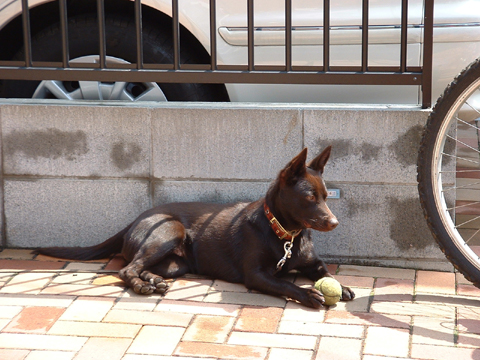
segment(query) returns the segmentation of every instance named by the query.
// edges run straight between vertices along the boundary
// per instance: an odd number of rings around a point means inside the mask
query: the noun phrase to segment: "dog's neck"
[[[268,205],[266,199],[264,202],[264,211],[265,215],[269,221],[270,226],[280,240],[292,241],[303,229],[291,230],[287,230],[282,226],[280,222],[275,216]]]

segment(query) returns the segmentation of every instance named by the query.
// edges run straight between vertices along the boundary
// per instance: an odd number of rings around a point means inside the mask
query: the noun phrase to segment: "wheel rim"
[[[167,101],[163,92],[155,82],[143,83],[113,82],[79,81],[69,81],[43,80],[38,86],[32,97],[35,98],[53,98],[71,100],[109,100],[134,101]],[[77,58],[70,61],[72,63],[99,63],[99,55],[90,55]],[[130,62],[115,57],[107,56],[106,58],[107,64],[125,64]]]
[[[480,79],[477,79],[460,95],[455,103],[450,109],[441,125],[436,141],[432,158],[432,180],[435,202],[442,222],[454,245],[474,268],[480,271],[480,116]]]

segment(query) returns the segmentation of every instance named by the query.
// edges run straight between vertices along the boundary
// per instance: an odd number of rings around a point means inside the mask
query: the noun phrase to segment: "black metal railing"
[[[210,0],[210,64],[180,64],[180,29],[178,0],[172,0],[173,46],[173,64],[145,64],[143,58],[142,29],[142,0],[134,0],[137,45],[136,52],[136,64],[107,64],[105,25],[105,7],[104,0],[97,0],[97,6],[99,34],[99,64],[70,62],[69,55],[67,0],[59,0],[60,25],[62,32],[62,62],[44,62],[32,60],[30,21],[28,0],[21,0],[24,50],[24,61],[0,61],[0,79],[32,80],[89,81],[108,81],[178,83],[224,83],[323,84],[376,85],[419,85],[422,91],[422,106],[426,108],[431,106],[432,61],[433,35],[433,16],[434,0],[424,0],[423,27],[423,63],[419,66],[407,66],[408,0],[402,0],[400,57],[398,66],[368,66],[368,51],[369,45],[368,30],[369,0],[363,0],[362,11],[362,53],[360,66],[330,66],[330,0],[323,0],[323,66],[294,66],[292,60],[292,0],[285,0],[285,65],[255,65],[254,20],[254,0],[247,0],[248,48],[247,65],[226,65],[218,64],[217,49],[216,0]]]

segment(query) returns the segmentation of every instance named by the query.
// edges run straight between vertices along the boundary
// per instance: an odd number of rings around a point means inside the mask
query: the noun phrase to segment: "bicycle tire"
[[[480,59],[477,59],[458,75],[446,89],[433,108],[425,126],[418,155],[417,170],[418,189],[421,203],[429,228],[442,251],[455,268],[476,286],[480,288],[480,100],[480,77]]]

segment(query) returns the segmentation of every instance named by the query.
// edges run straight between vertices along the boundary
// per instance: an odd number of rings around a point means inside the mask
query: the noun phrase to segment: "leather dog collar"
[[[293,241],[293,240],[302,230],[303,229],[292,231],[288,231],[283,228],[283,227],[275,217],[272,213],[265,201],[264,203],[264,211],[266,216],[270,223],[270,225],[272,229],[280,240],[285,240],[294,242]]]

